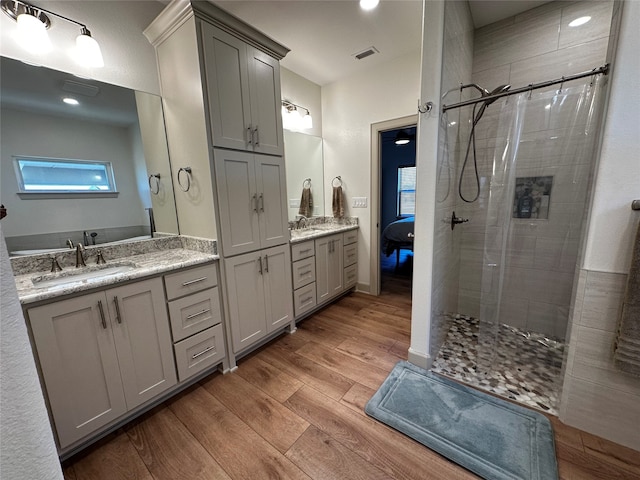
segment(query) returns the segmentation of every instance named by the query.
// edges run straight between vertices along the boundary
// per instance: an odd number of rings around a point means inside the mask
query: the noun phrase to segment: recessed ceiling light
[[[592,17],[588,16],[584,16],[573,20],[569,24],[570,27],[575,27],[580,26],[590,21]]]
[[[364,10],[371,10],[375,8],[378,4],[380,0],[360,0],[360,7]]]
[[[69,105],[75,105],[73,106],[79,105],[79,101],[73,98],[69,97],[64,97],[63,100],[63,102]]]

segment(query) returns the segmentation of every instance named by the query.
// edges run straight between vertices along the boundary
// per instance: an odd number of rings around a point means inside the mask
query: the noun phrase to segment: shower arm
[[[601,74],[607,75],[609,70],[609,64],[605,64],[604,66],[598,67],[591,70],[551,80],[538,83],[533,83],[526,86],[500,93],[484,96],[480,98],[463,101],[450,105],[442,105],[442,113],[448,110],[487,101],[492,101],[503,97],[543,88],[554,85],[559,84],[586,77]],[[474,87],[480,89],[476,84],[470,84],[459,88],[468,87]]]

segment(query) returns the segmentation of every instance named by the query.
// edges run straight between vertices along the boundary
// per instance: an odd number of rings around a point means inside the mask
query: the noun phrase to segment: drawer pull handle
[[[312,300],[314,298],[310,296],[311,297],[308,297],[302,300],[301,303],[303,304]]]
[[[212,346],[210,346],[198,353],[192,355],[192,359],[194,359],[214,349],[216,347]]]
[[[303,272],[302,271],[299,275],[302,277],[303,276],[311,273],[311,270],[307,270]]]
[[[186,317],[186,321],[187,320],[197,317],[206,313],[210,312],[210,309],[206,309],[199,312],[191,314]]]
[[[114,296],[114,300],[116,312],[116,319],[119,325],[120,324],[122,323],[122,320],[120,312],[118,297],[116,296]]]
[[[208,277],[204,276],[206,277],[203,277],[185,282],[182,283],[182,286],[188,286],[197,283],[207,280]]]
[[[303,253],[310,252],[311,250],[309,247],[308,249],[302,250],[301,249],[299,253]]]
[[[98,306],[101,319],[101,322],[104,330],[105,329],[107,328],[104,312],[101,300],[98,300]]]

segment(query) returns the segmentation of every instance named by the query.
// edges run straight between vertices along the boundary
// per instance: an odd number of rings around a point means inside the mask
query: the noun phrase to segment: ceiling
[[[329,84],[362,70],[420,50],[422,23],[422,0],[382,0],[376,9],[368,12],[361,10],[356,0],[281,0],[277,1],[211,0],[217,5],[248,23],[292,50],[281,62],[282,66],[321,86]],[[476,28],[517,14],[545,3],[550,0],[539,1],[529,0],[469,0],[471,13]],[[372,46],[380,52],[361,60],[354,59],[354,55]]]

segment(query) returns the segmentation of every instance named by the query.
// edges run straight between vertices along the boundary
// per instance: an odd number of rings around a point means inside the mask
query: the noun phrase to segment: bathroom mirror
[[[322,138],[288,130],[284,130],[284,144],[286,168],[288,204],[288,217],[290,221],[295,220],[299,211],[300,201],[302,196],[303,184],[308,184],[310,180],[313,203],[313,216],[324,216],[323,142]]]
[[[150,235],[152,211],[156,234],[179,234],[164,124],[161,97],[120,87],[1,57],[0,64],[1,137],[0,202],[8,209],[2,225],[9,252],[16,251],[63,248],[71,241],[75,244],[84,241],[84,232],[98,234],[88,238],[98,244]],[[110,163],[117,193],[74,192],[38,193],[18,191],[17,158],[47,160],[67,160]]]

